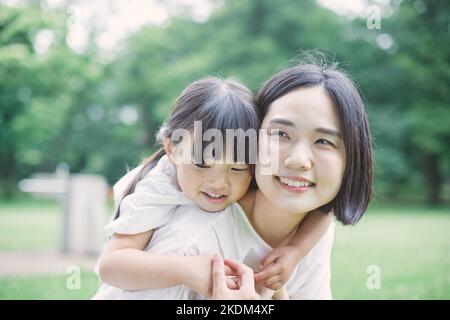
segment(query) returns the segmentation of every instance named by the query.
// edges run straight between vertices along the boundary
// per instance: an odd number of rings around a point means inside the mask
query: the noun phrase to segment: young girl
[[[245,87],[235,81],[215,78],[207,78],[195,82],[187,87],[175,103],[169,119],[159,132],[159,139],[164,146],[147,160],[141,167],[134,170],[118,183],[116,191],[123,197],[115,220],[105,227],[110,238],[99,260],[99,273],[102,280],[110,286],[103,284],[96,298],[114,298],[117,291],[112,286],[129,290],[169,287],[180,284],[186,284],[193,290],[210,297],[211,286],[202,279],[210,275],[190,273],[187,278],[187,268],[180,270],[179,266],[211,266],[211,256],[174,257],[171,246],[176,247],[176,243],[166,245],[163,252],[145,252],[149,247],[154,230],[164,226],[170,229],[171,219],[177,208],[194,204],[202,210],[218,215],[224,213],[226,208],[243,197],[247,192],[252,180],[251,153],[251,145],[245,144],[245,159],[232,159],[240,161],[220,163],[183,163],[187,150],[193,150],[190,139],[174,139],[176,130],[183,129],[194,135],[194,121],[201,121],[203,131],[210,129],[219,130],[225,136],[228,129],[258,130],[260,125],[259,115],[254,105],[251,92]],[[324,234],[330,224],[331,216],[320,212],[310,213],[296,233],[291,242],[274,250],[261,263],[264,269],[256,276],[256,280],[267,287],[277,291],[286,282],[298,263]],[[126,184],[130,185],[124,193],[120,191]],[[200,149],[201,153],[207,148],[202,144]],[[235,284],[231,281],[227,281],[232,288]],[[199,229],[203,220],[198,219]],[[159,239],[164,238],[160,231]]]

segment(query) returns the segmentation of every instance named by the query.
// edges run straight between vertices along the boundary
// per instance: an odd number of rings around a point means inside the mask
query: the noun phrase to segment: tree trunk
[[[16,172],[15,163],[15,156],[14,149],[8,145],[5,149],[5,153],[1,155],[0,166],[0,180],[1,186],[0,191],[2,196],[8,198],[12,198],[16,191],[16,181],[15,176]]]
[[[149,107],[145,104],[141,104],[140,107],[140,112],[144,127],[146,134],[144,142],[144,145],[148,147],[152,147],[155,142],[154,136],[155,136],[156,125],[155,125],[149,110]]]
[[[437,155],[427,155],[425,159],[426,159],[425,166],[425,171],[428,187],[429,194],[428,195],[428,203],[432,205],[436,205],[440,204],[442,200],[441,197],[442,178],[439,171],[439,159]]]

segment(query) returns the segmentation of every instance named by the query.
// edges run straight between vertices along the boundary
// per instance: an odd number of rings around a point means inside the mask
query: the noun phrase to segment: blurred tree
[[[17,179],[37,170],[53,170],[57,162],[66,161],[74,172],[86,171],[105,175],[112,183],[124,173],[126,165],[136,166],[139,159],[153,150],[154,134],[167,115],[174,100],[190,82],[207,75],[238,78],[255,90],[272,74],[295,62],[301,49],[318,49],[342,62],[341,66],[350,72],[360,86],[368,102],[377,163],[377,192],[390,196],[401,194],[421,195],[426,185],[428,202],[439,203],[443,197],[443,183],[450,175],[450,153],[449,62],[449,4],[444,1],[391,1],[382,9],[393,13],[383,17],[380,30],[367,28],[365,19],[340,16],[310,0],[301,1],[291,0],[270,1],[266,0],[212,0],[215,10],[206,21],[196,21],[189,10],[178,12],[172,16],[169,23],[163,27],[147,26],[138,31],[123,42],[123,49],[108,63],[102,62],[94,43],[84,54],[75,54],[65,45],[67,13],[63,12],[41,12],[41,7],[29,5],[21,10],[2,6],[0,12],[0,74],[5,81],[0,82],[0,181],[2,191],[11,194]],[[40,36],[53,39],[47,49],[38,46]],[[167,5],[172,8],[177,1],[169,1]],[[92,40],[97,35],[92,29]]]
[[[428,190],[427,195],[429,204],[439,204],[442,199],[442,188],[445,176],[450,176],[450,171],[444,172],[444,160],[450,158],[450,93],[449,89],[450,81],[450,47],[446,44],[450,43],[450,4],[444,1],[429,0],[425,1],[406,2],[401,6],[397,16],[390,22],[395,30],[394,37],[398,44],[398,51],[394,58],[404,77],[401,82],[403,86],[402,95],[398,95],[396,104],[400,110],[405,110],[408,117],[408,123],[405,134],[405,149],[412,164],[423,173]]]
[[[59,89],[58,80],[44,73],[46,63],[45,59],[35,54],[36,47],[35,38],[39,35],[39,31],[47,30],[49,26],[57,23],[57,17],[51,14],[44,18],[39,8],[32,6],[20,9],[10,8],[0,5],[0,76],[2,80],[0,84],[0,123],[1,127],[0,136],[0,192],[9,196],[13,194],[20,160],[18,156],[17,147],[32,135],[22,132],[22,124],[18,117],[33,105],[34,109],[45,109],[41,98],[45,99],[51,96],[51,93]],[[30,149],[28,153],[29,160],[36,164],[40,162],[37,153]],[[32,134],[45,135],[45,131],[37,130]],[[48,116],[52,116],[47,110]],[[30,122],[36,119],[29,119]]]
[[[394,14],[382,20],[382,30],[366,30],[365,21],[359,21],[352,25],[360,39],[350,44],[350,48],[359,54],[348,55],[354,62],[354,68],[371,107],[372,125],[377,138],[376,143],[379,174],[378,179],[394,193],[402,193],[402,189],[411,187],[416,192],[426,194],[429,204],[438,204],[443,200],[442,188],[444,180],[450,173],[445,166],[446,159],[450,158],[450,107],[450,93],[448,89],[450,82],[450,47],[443,44],[449,42],[450,34],[448,29],[450,5],[443,1],[404,1],[398,7],[394,6]]]

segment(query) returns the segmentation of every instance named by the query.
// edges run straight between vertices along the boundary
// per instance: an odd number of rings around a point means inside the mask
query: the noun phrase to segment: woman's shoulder
[[[303,260],[308,261],[316,261],[320,262],[326,260],[326,258],[330,258],[335,239],[335,234],[336,224],[333,220],[324,234],[321,238],[305,257]]]

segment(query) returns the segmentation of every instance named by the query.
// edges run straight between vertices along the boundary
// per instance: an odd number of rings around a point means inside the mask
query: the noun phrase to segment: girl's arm
[[[323,236],[326,232],[332,221],[333,217],[332,211],[327,214],[317,210],[309,213],[304,219],[301,223],[296,233],[290,243],[291,245],[296,247],[299,259],[298,262],[309,253],[309,252],[317,243]]]
[[[261,271],[255,275],[255,280],[274,290],[280,289],[289,278],[297,265],[319,241],[327,230],[333,218],[333,213],[324,214],[318,210],[311,212],[304,218],[294,236],[288,246],[282,246],[274,250],[265,257],[261,262]]]
[[[113,286],[128,290],[138,290],[164,288],[182,284],[188,285],[192,289],[206,295],[210,292],[211,257],[207,256],[186,256],[164,255],[143,251],[152,237],[153,230],[142,233],[131,235],[115,234],[106,244],[99,261],[99,270],[100,278],[105,282]]]

